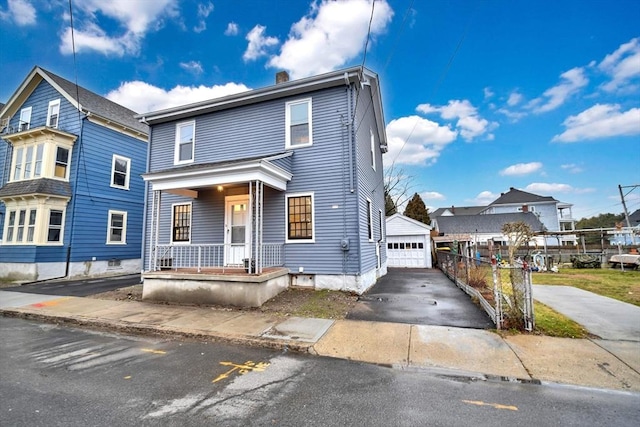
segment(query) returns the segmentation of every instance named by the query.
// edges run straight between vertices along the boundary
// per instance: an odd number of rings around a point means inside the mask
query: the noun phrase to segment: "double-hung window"
[[[49,102],[47,118],[47,127],[58,128],[59,117],[60,105],[60,100],[58,99]]]
[[[27,231],[27,236],[26,240],[29,244],[30,243],[34,242],[35,227],[36,225],[37,211],[36,209],[32,209],[29,213],[29,217]]]
[[[55,177],[67,179],[68,177],[69,152],[69,149],[62,147],[57,147],[55,164],[54,173]]]
[[[379,232],[380,234],[379,241],[384,241],[385,234],[384,233],[384,220],[385,222],[383,211],[381,210],[379,210]]]
[[[176,131],[175,152],[174,163],[176,164],[193,162],[194,158],[195,138],[195,121],[179,123],[176,126]]]
[[[43,158],[44,144],[38,144],[36,147],[35,165],[34,172],[34,178],[40,177],[42,174],[42,164]]]
[[[286,148],[294,148],[312,145],[312,99],[305,99],[288,102],[286,104],[285,120],[286,122]]]
[[[25,148],[21,147],[16,150],[16,151],[14,163],[14,174],[13,179],[14,181],[22,179],[22,173],[23,161],[24,149]]]
[[[376,171],[376,156],[375,141],[375,137],[373,132],[374,131],[370,129],[370,143],[371,161],[371,165],[374,171],[375,169]]]
[[[26,107],[21,110],[19,122],[18,127],[18,131],[21,131],[28,130],[30,127],[32,108],[33,107]]]
[[[13,234],[15,225],[16,211],[11,211],[9,212],[8,213],[8,220],[6,237],[6,241],[8,242],[12,242],[13,240]]]
[[[368,237],[369,241],[373,241],[373,231],[372,210],[372,203],[370,199],[366,199],[367,205],[367,215]]]
[[[314,242],[314,212],[313,193],[306,194],[293,194],[287,196],[286,213],[287,237],[288,242]]]
[[[123,211],[112,211],[110,209],[108,219],[107,244],[126,244],[126,234],[127,212]]]
[[[47,242],[52,243],[62,242],[62,227],[63,211],[59,210],[50,210],[49,221],[47,236]]]
[[[191,202],[186,204],[174,204],[172,211],[172,242],[177,242],[186,243],[190,242],[191,232],[190,234],[191,224]]]
[[[129,184],[130,168],[131,160],[125,157],[120,156],[113,154],[112,164],[111,185],[113,187],[124,189],[129,189]]]

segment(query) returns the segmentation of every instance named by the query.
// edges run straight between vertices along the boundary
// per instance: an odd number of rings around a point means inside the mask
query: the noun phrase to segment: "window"
[[[55,165],[54,176],[57,177],[67,179],[67,173],[69,157],[69,149],[58,146],[56,154],[56,160]]]
[[[379,241],[384,241],[384,237],[385,237],[383,226],[384,222],[384,216],[382,210],[379,210],[379,237]]]
[[[44,144],[38,144],[36,147],[35,170],[34,168],[34,178],[39,177],[41,176],[42,172],[42,166],[43,156]]]
[[[32,170],[33,156],[33,146],[29,146],[26,150],[25,162],[24,171],[24,179],[30,179],[31,177]]]
[[[16,150],[16,151],[14,167],[14,174],[13,181],[20,180],[22,177],[23,154],[24,150],[22,146]]]
[[[368,237],[369,241],[373,241],[373,234],[372,213],[372,204],[371,200],[367,199],[367,210],[368,230]]]
[[[63,212],[59,210],[51,210],[49,217],[49,223],[47,237],[47,242],[62,242],[62,222]]]
[[[188,204],[179,204],[173,205],[172,216],[172,242],[190,242],[191,213],[191,203]]]
[[[27,231],[27,237],[26,242],[30,243],[34,242],[35,226],[36,224],[37,210],[31,210],[29,215],[29,219]]]
[[[120,156],[114,154],[112,162],[112,169],[111,186],[124,189],[128,189],[129,185],[130,159]]]
[[[20,210],[18,214],[18,223],[16,237],[16,242],[22,242],[23,240],[24,234],[24,230],[26,215],[26,210]]]
[[[55,128],[59,127],[58,126],[59,117],[60,103],[60,99],[49,102],[47,120],[47,126]]]
[[[13,240],[13,233],[14,229],[16,212],[14,211],[10,211],[9,213],[8,220],[8,224],[6,237],[6,241],[8,242],[12,242]]]
[[[312,145],[312,103],[310,98],[302,100],[287,102],[285,115],[286,123],[286,148],[293,148]]]
[[[31,118],[32,107],[26,107],[21,110],[19,122],[18,127],[18,131],[22,131],[27,130],[30,128],[30,124]]]
[[[376,171],[376,158],[375,141],[375,137],[373,132],[374,131],[370,129],[370,143],[371,161],[371,165],[374,171],[375,169]]]
[[[194,152],[195,140],[194,136],[195,132],[195,121],[180,123],[176,124],[176,137],[175,156],[174,160],[176,164],[193,162],[194,156]]]
[[[119,211],[111,211],[110,209],[109,214],[108,223],[107,240],[107,244],[126,244],[126,230],[127,212]]]
[[[313,203],[313,194],[297,194],[287,196],[286,214],[287,222],[287,240],[291,242],[314,242]]]

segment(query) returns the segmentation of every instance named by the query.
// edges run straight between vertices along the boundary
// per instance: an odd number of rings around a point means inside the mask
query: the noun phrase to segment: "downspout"
[[[349,155],[349,172],[350,192],[354,194],[354,182],[353,149],[354,140],[352,131],[356,116],[356,112],[354,110],[352,113],[352,108],[353,86],[349,83],[348,90],[348,108],[349,118],[347,124],[348,139]]]
[[[144,271],[145,259],[145,249],[147,232],[147,210],[148,202],[149,182],[145,180],[145,186],[143,212],[143,221],[141,247],[141,275]],[[150,164],[151,148],[152,130],[149,126],[148,139],[147,154],[146,159],[145,172],[149,171]],[[144,117],[139,121],[146,124],[147,124]],[[142,281],[142,275],[141,277],[141,283]]]
[[[69,244],[67,248],[65,271],[64,277],[69,278],[71,251],[75,226],[75,213],[77,194],[76,194],[80,179],[80,167],[82,151],[83,135],[84,121],[87,116],[84,116],[80,121],[80,128],[78,142],[78,155],[75,170],[75,179],[72,187],[71,214],[72,215],[71,222],[71,229],[69,233]],[[71,171],[69,171],[69,176],[71,176]],[[79,115],[81,112],[79,109]],[[84,179],[87,179],[86,175]]]

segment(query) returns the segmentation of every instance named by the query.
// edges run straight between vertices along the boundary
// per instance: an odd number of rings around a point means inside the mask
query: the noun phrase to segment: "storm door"
[[[249,199],[247,195],[241,196],[230,196],[225,198],[225,264],[229,266],[238,265],[243,265],[244,259],[249,258],[250,245],[249,244],[250,235],[249,218]]]

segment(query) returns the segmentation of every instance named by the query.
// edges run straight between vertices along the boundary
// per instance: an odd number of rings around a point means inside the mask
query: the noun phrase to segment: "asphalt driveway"
[[[360,297],[354,308],[347,314],[347,319],[425,325],[449,326],[482,329],[496,328],[487,314],[477,305],[472,302],[471,298],[456,286],[439,269],[408,269],[396,268],[388,270],[387,275],[383,276],[370,290]]]

